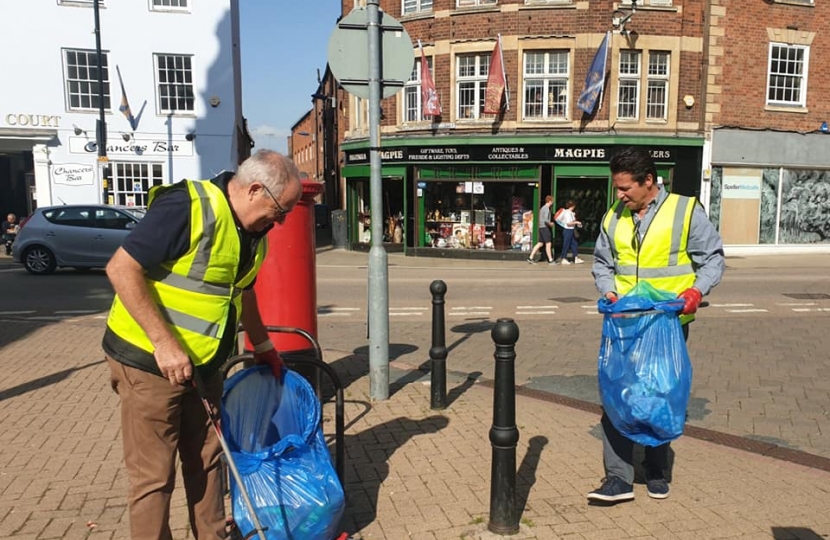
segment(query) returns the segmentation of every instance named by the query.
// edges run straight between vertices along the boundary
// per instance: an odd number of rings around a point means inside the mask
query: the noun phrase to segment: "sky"
[[[328,42],[340,13],[340,0],[240,0],[240,16],[243,112],[257,149],[265,147],[285,153],[290,127],[312,108],[311,96],[317,89],[317,69],[323,75],[325,71]]]

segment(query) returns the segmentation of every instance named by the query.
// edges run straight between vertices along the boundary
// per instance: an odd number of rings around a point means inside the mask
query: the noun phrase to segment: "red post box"
[[[303,180],[303,193],[300,200],[286,217],[282,224],[276,223],[268,234],[269,249],[254,286],[261,316],[265,326],[283,326],[301,328],[317,339],[317,313],[314,197],[324,191],[324,183]],[[310,343],[300,335],[284,333],[271,333],[271,338],[279,352],[305,351],[311,348]],[[251,351],[253,347],[246,334],[246,348]]]

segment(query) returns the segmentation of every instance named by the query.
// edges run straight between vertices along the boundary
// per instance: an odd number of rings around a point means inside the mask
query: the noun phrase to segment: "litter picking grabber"
[[[232,456],[231,452],[223,435],[222,432],[219,418],[212,407],[209,401],[205,386],[197,367],[194,364],[192,381],[201,400],[212,425],[220,442],[228,467],[232,475],[236,482],[245,505],[250,515],[254,526],[254,530],[243,536],[246,540],[252,538],[256,535],[262,540],[267,540],[265,533],[266,529],[262,527],[257,516],[256,511],[251,501]]]

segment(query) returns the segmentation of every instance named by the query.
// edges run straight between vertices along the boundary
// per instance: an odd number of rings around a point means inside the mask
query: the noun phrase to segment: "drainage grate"
[[[550,300],[562,303],[578,303],[591,302],[591,300],[586,298],[580,297],[562,297],[560,298],[551,298]]]
[[[830,299],[830,294],[822,293],[783,293],[783,296],[799,300],[825,300]]]

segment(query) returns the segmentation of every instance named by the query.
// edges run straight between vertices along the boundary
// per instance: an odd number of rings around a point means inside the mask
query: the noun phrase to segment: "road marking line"
[[[535,306],[529,305],[525,305],[523,306],[516,306],[516,309],[557,309],[560,308],[556,305],[547,305]]]
[[[600,315],[602,314],[597,311],[585,311],[584,314],[596,315]]]
[[[790,308],[795,312],[830,312],[830,308]]]
[[[494,309],[490,306],[471,306],[467,307],[452,307],[451,310],[489,310]]]
[[[54,314],[88,314],[95,313],[98,311],[96,310],[57,310],[59,311],[54,311]]]
[[[594,305],[581,305],[580,308],[585,309],[595,309],[596,307],[595,303]]]
[[[22,311],[0,311],[0,315],[10,315],[27,314],[36,313],[36,310],[24,310]]]
[[[484,316],[489,315],[489,311],[487,312],[452,312],[448,314],[451,316]]]
[[[398,316],[411,316],[415,317],[424,315],[424,313],[422,312],[389,312],[389,316],[391,317]]]
[[[318,314],[320,311],[326,312],[347,311],[360,311],[361,308],[347,307],[317,307]]]
[[[795,302],[793,303],[776,303],[776,305],[781,306],[814,306],[818,304],[815,302]]]
[[[397,308],[393,307],[390,307],[389,310],[392,311],[419,311],[423,312],[429,308],[423,307],[401,307]]]
[[[712,303],[708,305],[711,307],[721,307],[725,308],[736,307],[752,307],[755,305],[751,303],[732,303],[716,304]]]
[[[724,310],[731,313],[765,313],[769,311],[766,309],[760,309],[756,308],[754,309],[730,309]]]
[[[516,311],[515,314],[518,315],[545,315],[547,314],[554,315],[558,312],[554,311]]]
[[[335,317],[339,316],[344,317],[348,317],[352,315],[352,313],[348,312],[329,312],[319,313],[318,311],[318,316],[325,317]]]

